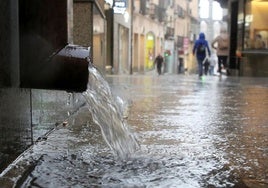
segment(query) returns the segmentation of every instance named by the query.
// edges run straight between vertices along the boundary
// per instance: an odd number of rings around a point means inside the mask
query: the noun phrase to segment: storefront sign
[[[184,54],[187,54],[188,53],[189,45],[189,38],[187,37],[185,37],[183,42]]]
[[[126,10],[127,4],[126,0],[114,0],[114,7],[113,7],[115,15],[116,14],[124,14]]]

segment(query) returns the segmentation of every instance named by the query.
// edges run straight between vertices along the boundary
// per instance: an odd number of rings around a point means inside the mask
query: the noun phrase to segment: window
[[[267,15],[268,9],[268,0],[248,0],[246,1],[245,10],[245,26],[244,45],[244,49],[261,50],[267,50],[268,44],[268,13]]]

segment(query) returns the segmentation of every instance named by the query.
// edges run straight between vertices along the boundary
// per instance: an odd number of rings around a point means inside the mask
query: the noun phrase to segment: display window
[[[244,32],[245,30],[244,39],[244,49],[253,50],[268,50],[268,13],[267,15],[268,9],[268,0],[246,0],[245,9],[245,25]]]

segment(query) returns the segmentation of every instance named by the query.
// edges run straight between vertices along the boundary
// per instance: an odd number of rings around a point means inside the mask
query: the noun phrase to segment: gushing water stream
[[[115,155],[122,159],[129,157],[133,153],[137,150],[139,146],[135,137],[131,132],[127,124],[124,120],[124,104],[119,97],[115,98],[113,95],[107,82],[97,69],[93,66],[89,66],[89,75],[88,86],[87,91],[83,93],[84,97],[85,97],[89,107],[89,111],[92,113],[94,123],[100,126],[102,133],[103,137],[110,148],[111,148]]]

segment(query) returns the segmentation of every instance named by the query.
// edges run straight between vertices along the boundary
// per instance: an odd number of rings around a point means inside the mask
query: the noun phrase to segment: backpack
[[[221,50],[227,50],[229,45],[228,43],[228,39],[226,39],[220,38],[218,42],[218,48]]]
[[[197,47],[197,52],[198,54],[203,53],[205,52],[206,48],[206,46],[202,43],[200,43]]]

